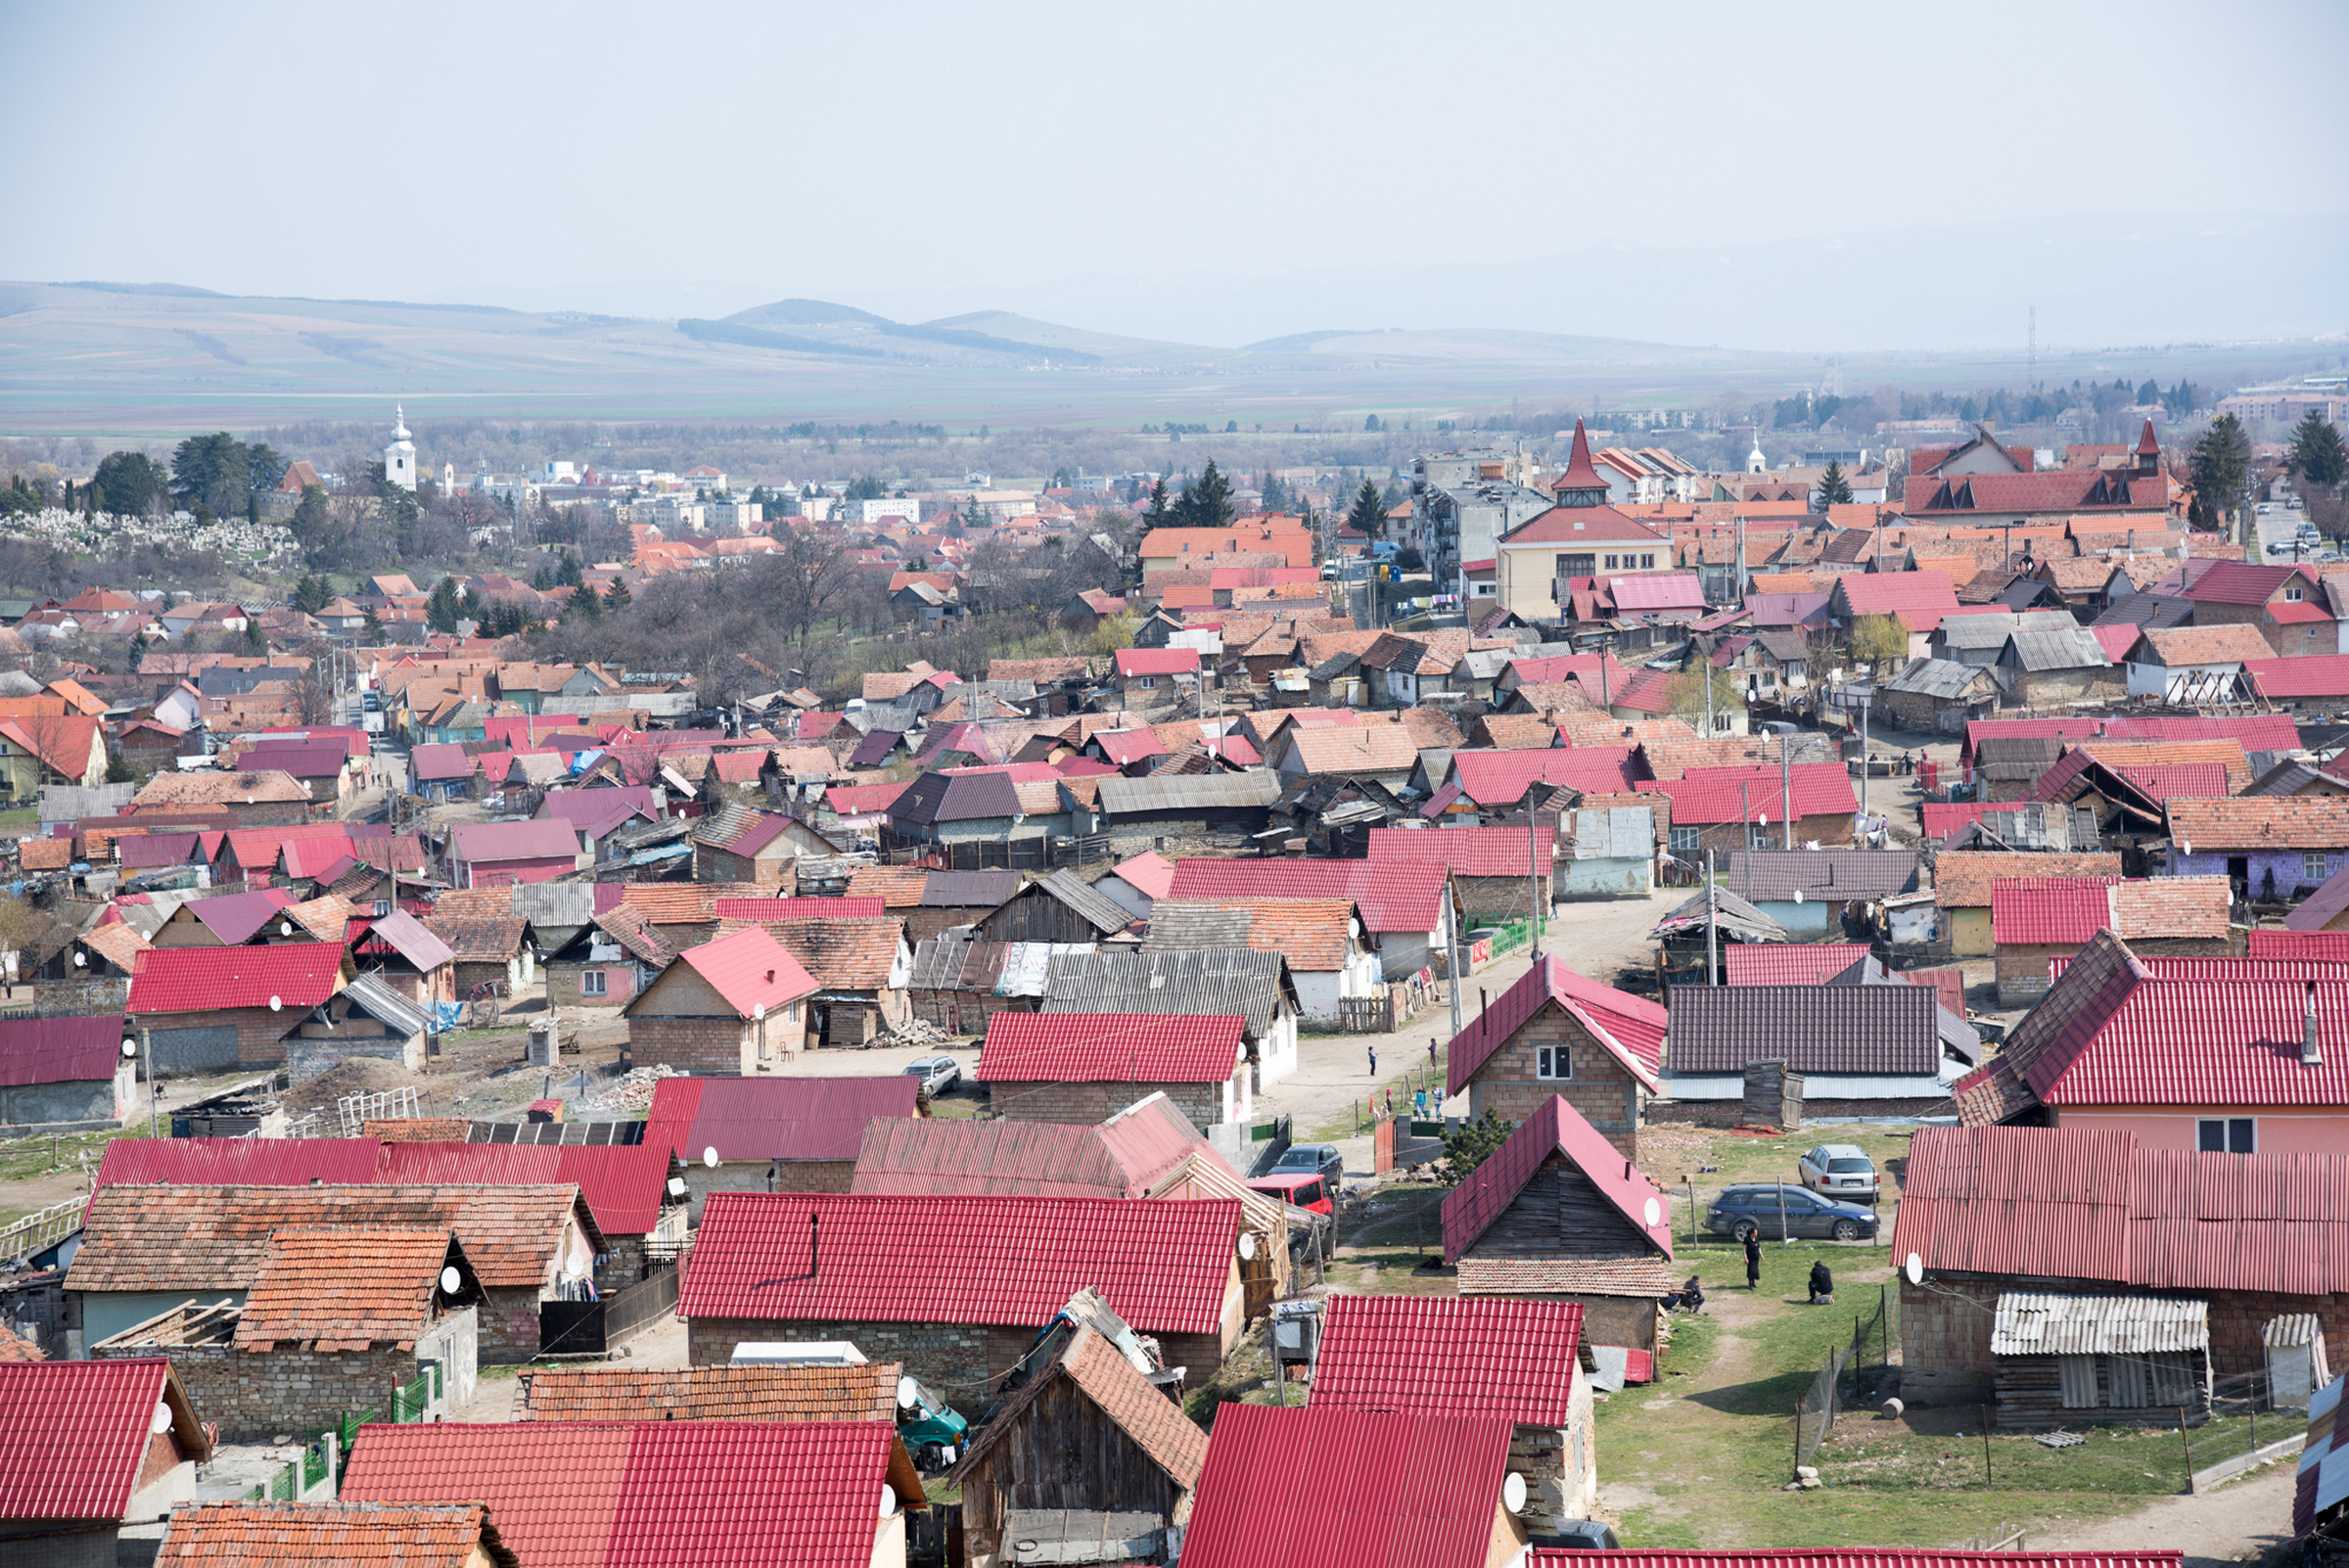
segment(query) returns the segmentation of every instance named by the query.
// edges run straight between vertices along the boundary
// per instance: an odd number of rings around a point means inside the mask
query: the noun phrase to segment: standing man
[[[1375,1045],[1366,1046],[1368,1062],[1368,1073],[1374,1082],[1376,1078],[1377,1060]]]
[[[1437,1066],[1438,1046],[1437,1038],[1431,1037],[1429,1047],[1430,1068],[1431,1072]]]
[[[1749,1291],[1757,1290],[1761,1270],[1762,1251],[1758,1226],[1748,1232],[1743,1242],[1743,1248]]]

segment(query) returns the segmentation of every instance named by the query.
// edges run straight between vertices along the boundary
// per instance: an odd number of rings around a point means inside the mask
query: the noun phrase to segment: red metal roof
[[[716,1148],[720,1160],[853,1160],[866,1126],[875,1118],[909,1118],[918,1115],[919,1081],[903,1074],[827,1078],[667,1078],[656,1083],[644,1142],[671,1151],[686,1163],[700,1162],[708,1149]]]
[[[981,1083],[1221,1083],[1232,1079],[1242,1046],[1246,1019],[1239,1016],[1138,1015],[1003,1012],[992,1014],[975,1078]]]
[[[1668,1199],[1561,1096],[1553,1094],[1490,1157],[1446,1197],[1441,1209],[1446,1263],[1454,1263],[1522,1191],[1547,1158],[1560,1154],[1582,1172],[1632,1227],[1643,1233],[1667,1261],[1673,1257]],[[1658,1215],[1653,1224],[1646,1218],[1651,1204]]]
[[[2297,728],[2289,715],[2280,714],[2242,715],[2081,716],[2054,718],[1989,719],[1968,721],[1960,759],[1970,761],[1979,742],[1992,738],[2053,738],[2076,741],[2096,739],[2174,741],[2232,738],[2239,740],[2245,751],[2298,751],[2300,744]],[[2306,665],[2306,659],[2278,662]]]
[[[1593,1551],[1536,1547],[1527,1557],[1527,1568],[2180,1568],[2183,1554],[2176,1550],[2107,1550],[2063,1552],[1878,1547],[1831,1549],[1739,1549]]]
[[[2179,596],[2200,603],[2220,603],[2235,605],[2262,605],[2297,576],[2313,582],[2314,569],[2294,566],[2267,566],[2217,558],[2192,576],[2188,583],[2173,590]]]
[[[2074,1052],[2044,1051],[2023,1075],[2036,1093],[2049,1105],[2168,1105],[2215,1109],[2281,1105],[2349,1107],[2349,985],[2335,980],[2260,979],[2205,980],[2148,979],[2134,987],[2096,1032]],[[2312,1004],[2322,1060],[2312,1066],[2300,1060],[2307,1020]]]
[[[1353,899],[1368,932],[1433,933],[1441,928],[1448,871],[1442,863],[1408,860],[1296,859],[1184,857],[1172,868],[1172,882],[1157,896],[1174,899]]]
[[[1118,650],[1115,655],[1117,671],[1122,676],[1158,674],[1194,673],[1201,669],[1198,649],[1185,647],[1153,649],[1129,648]]]
[[[2015,801],[1999,803],[1963,803],[1950,804],[1926,802],[1921,805],[1922,832],[1927,839],[1939,841],[1985,814],[2020,810],[2030,802]]]
[[[115,1013],[103,1015],[0,1019],[0,1086],[112,1080],[122,1063],[123,1015]]]
[[[1513,1429],[1506,1418],[1268,1407],[1229,1403],[1220,1407],[1183,1545],[1183,1568],[1486,1568]]]
[[[774,1010],[814,993],[818,985],[795,957],[761,927],[751,927],[684,950],[676,956],[704,978],[743,1019],[752,1018],[757,1009]]]
[[[1584,793],[1627,793],[1636,788],[1632,766],[1633,747],[1577,746],[1497,750],[1456,750],[1452,755],[1454,776],[1462,792],[1479,805],[1515,805],[1535,781],[1568,786]]]
[[[166,1396],[169,1362],[161,1358],[115,1360],[0,1361],[0,1520],[120,1520],[131,1501],[149,1443],[152,1417]],[[192,1431],[184,1410],[173,1409],[179,1437],[194,1450],[206,1449],[201,1433]]]
[[[1890,1254],[1899,1259],[1913,1251],[1934,1270],[2111,1281],[2161,1289],[2230,1289],[2320,1296],[2349,1288],[2349,1156],[2201,1154],[2141,1149],[2133,1132],[2069,1129],[1968,1127],[1921,1130],[1913,1141]]]
[[[1445,863],[1456,876],[1527,878],[1535,846],[1535,837],[1524,829],[1505,826],[1419,828],[1373,828],[1368,835],[1368,855],[1371,860],[1418,860]],[[1553,868],[1545,860],[1539,869],[1546,877]]]
[[[1332,1294],[1328,1304],[1310,1399],[1313,1408],[1501,1416],[1520,1426],[1568,1427],[1572,1390],[1583,1328],[1581,1304],[1403,1295]]]
[[[1154,852],[1147,852],[1113,866],[1112,873],[1151,899],[1170,896],[1177,871],[1177,865]]]
[[[1487,1058],[1545,1005],[1555,1003],[1575,1017],[1655,1093],[1660,1091],[1659,1072],[1669,1014],[1664,1006],[1601,985],[1577,973],[1554,953],[1545,953],[1452,1040],[1448,1057],[1448,1094],[1460,1094]]]
[[[741,919],[757,921],[775,921],[816,918],[861,919],[887,917],[885,900],[877,897],[790,897],[769,899],[719,899],[714,901],[714,909],[717,919]]]
[[[1640,782],[1637,789],[1665,794],[1673,801],[1673,822],[1676,826],[1743,821],[1781,822],[1786,805],[1778,766],[1758,765],[1689,768],[1680,780]],[[1786,768],[1784,779],[1795,818],[1857,813],[1858,805],[1847,770],[1839,763],[1804,763]]]
[[[501,861],[576,857],[579,852],[577,832],[572,823],[556,818],[536,818],[524,821],[491,822],[459,824],[450,830],[448,853],[451,859],[474,866],[493,865]]]
[[[1096,731],[1092,738],[1110,761],[1120,766],[1150,757],[1164,755],[1168,749],[1154,729],[1145,726],[1128,729]]]
[[[2087,878],[1999,878],[1993,884],[1992,914],[1994,943],[2003,945],[2079,946],[2112,921],[2108,888],[2116,879]]]
[[[345,1502],[428,1502],[458,1497],[486,1503],[502,1538],[526,1568],[866,1568],[874,1559],[883,1482],[897,1485],[903,1502],[922,1500],[890,1423],[689,1421],[622,1423],[533,1421],[494,1424],[370,1425],[361,1427],[340,1494]]]
[[[2349,931],[2304,932],[2255,928],[2249,932],[2248,956],[2255,959],[2315,959],[2349,962]]]
[[[1867,944],[1773,944],[1742,943],[1727,945],[1723,953],[1726,983],[1732,986],[1771,985],[1817,985],[1841,972],[1871,951]]]
[[[2154,802],[2166,802],[2173,799],[2227,799],[2231,794],[2226,766],[2217,762],[2191,762],[2114,767],[2112,771]]]
[[[1082,1285],[1098,1286],[1124,1319],[1143,1333],[1216,1333],[1236,1251],[1241,1207],[1238,1202],[953,1196],[896,1197],[714,1192],[709,1197],[680,1290],[679,1315],[692,1318],[998,1324],[1041,1328]],[[815,1271],[810,1274],[810,1216],[816,1219]]]
[[[2271,700],[2306,697],[2328,697],[2349,696],[2349,654],[2248,660],[2244,666],[2260,696]]]
[[[337,943],[289,943],[260,946],[156,948],[140,954],[126,1009],[133,1016],[269,1006],[272,996],[281,1002],[290,1031],[302,1011],[318,1004],[337,992],[344,975],[345,949]]]

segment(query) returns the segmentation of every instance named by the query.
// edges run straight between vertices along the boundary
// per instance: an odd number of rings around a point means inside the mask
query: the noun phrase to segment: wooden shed
[[[1991,1346],[1995,1366],[1999,1425],[2009,1430],[2049,1430],[2082,1422],[2176,1426],[2182,1409],[2189,1427],[2210,1419],[2212,1383],[2207,1300],[2141,1295],[2074,1295],[2006,1290],[1998,1297]]]
[[[1036,942],[1056,944],[1091,944],[1124,931],[1132,919],[1128,912],[1065,867],[1027,885],[977,923],[975,933],[979,940],[992,942]]]

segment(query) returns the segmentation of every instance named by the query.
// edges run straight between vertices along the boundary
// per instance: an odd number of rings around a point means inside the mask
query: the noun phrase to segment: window
[[[2255,1122],[2252,1118],[2199,1119],[2197,1126],[2197,1152],[2255,1153]]]
[[[1133,684],[1142,689],[1154,689],[1157,682],[1155,675],[1144,675],[1135,678]]]
[[[607,994],[607,973],[600,970],[587,970],[580,973],[580,991],[582,995],[592,995],[599,996]]]
[[[1606,554],[1603,559],[1603,570],[1614,571],[1619,568],[1619,557],[1615,554]]]
[[[2322,884],[2330,877],[2330,857],[2325,851],[2304,852],[2303,862],[2303,876],[2306,881]]]
[[[1651,552],[1642,552],[1639,558],[1641,570],[1653,569],[1655,565],[1655,555]]]
[[[1669,849],[1675,856],[1689,856],[1700,853],[1700,829],[1693,826],[1684,827],[1675,826],[1669,830]]]
[[[1567,576],[1587,576],[1592,575],[1596,556],[1585,553],[1572,554],[1562,554],[1557,557],[1557,575]]]
[[[1780,848],[1780,841],[1773,836],[1773,831],[1768,824],[1749,824],[1749,847],[1756,850],[1769,850]]]
[[[1537,1077],[1545,1080],[1569,1080],[1573,1077],[1570,1046],[1539,1046],[1537,1054]]]

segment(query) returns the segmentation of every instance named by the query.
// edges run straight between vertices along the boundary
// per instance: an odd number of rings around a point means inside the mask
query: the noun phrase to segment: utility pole
[[[1708,961],[1707,968],[1707,982],[1709,986],[1719,986],[1719,971],[1717,919],[1717,850],[1708,850],[1706,855],[1705,877],[1706,885]]]
[[[1452,1035],[1455,1040],[1464,1027],[1462,1013],[1462,973],[1459,913],[1454,907],[1453,886],[1449,873],[1444,883],[1445,914],[1449,939],[1448,988]]]
[[[1794,848],[1790,778],[1790,737],[1781,732],[1781,787],[1782,832],[1783,848],[1790,851]]]
[[[1526,798],[1529,832],[1529,917],[1531,921],[1531,956],[1537,960],[1541,957],[1542,922],[1540,906],[1540,871],[1539,841],[1533,788],[1529,786]]]
[[[150,1101],[150,1138],[160,1138],[157,1088],[152,1050],[152,1030],[142,1025],[139,1032],[142,1051],[145,1058]]]
[[[1869,707],[1872,701],[1872,691],[1869,698],[1863,702],[1860,724],[1862,743],[1861,761],[1862,766],[1860,800],[1861,812],[1864,816],[1867,813],[1868,768],[1868,748],[1867,735]]]

